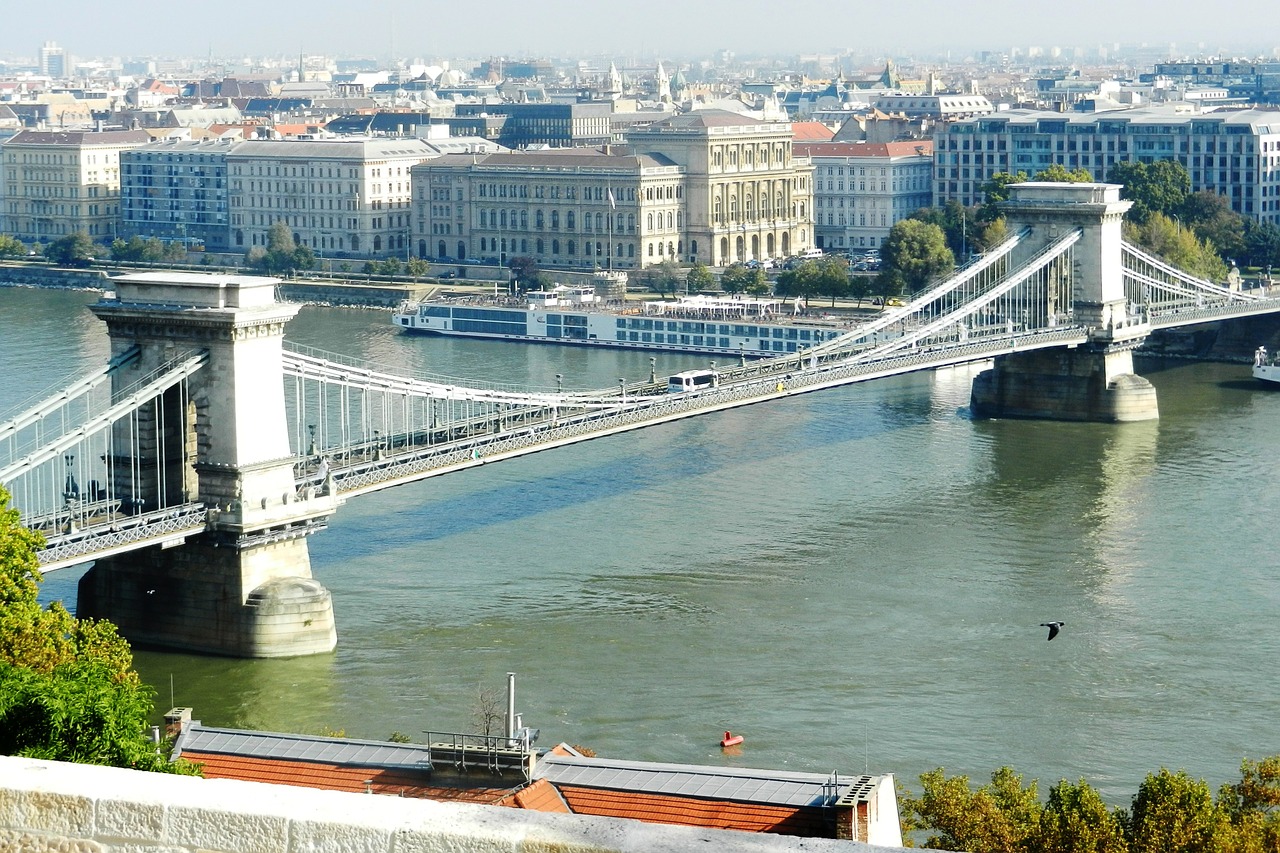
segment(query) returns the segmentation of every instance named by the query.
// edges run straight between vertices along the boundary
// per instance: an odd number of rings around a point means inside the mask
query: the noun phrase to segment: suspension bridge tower
[[[196,501],[208,508],[204,533],[99,560],[80,582],[77,615],[111,619],[136,644],[246,657],[270,657],[325,653],[336,647],[336,634],[330,593],[311,576],[306,536],[323,528],[338,502],[328,488],[297,488],[289,443],[282,371],[284,327],[299,309],[275,301],[275,278],[165,272],[127,275],[112,280],[116,292],[91,308],[107,324],[113,356],[138,347],[135,368],[113,378],[113,391],[191,355],[204,353],[205,363],[185,382],[114,427],[113,453],[132,457],[115,459],[115,491],[140,510]]]
[[[1010,198],[1001,204],[1011,234],[1030,230],[1018,247],[1022,259],[1028,260],[1078,229],[1080,236],[1070,251],[1070,267],[1063,272],[1072,276],[1072,320],[1090,328],[1090,341],[1083,346],[1016,352],[996,357],[994,367],[976,376],[972,387],[971,410],[978,416],[1117,422],[1158,419],[1156,391],[1148,381],[1134,373],[1132,352],[1151,332],[1149,323],[1133,309],[1125,294],[1122,252],[1122,219],[1132,203],[1121,199],[1119,184],[1031,182],[1012,185]]]

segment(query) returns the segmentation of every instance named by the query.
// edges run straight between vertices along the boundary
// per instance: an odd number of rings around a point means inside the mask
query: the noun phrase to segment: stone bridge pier
[[[110,619],[134,644],[244,657],[289,656],[329,652],[337,645],[331,594],[311,576],[306,536],[323,528],[338,503],[334,495],[296,490],[283,391],[283,328],[299,309],[275,301],[275,278],[165,272],[128,275],[112,280],[116,291],[91,308],[108,326],[113,356],[138,345],[142,353],[135,367],[113,378],[113,392],[119,392],[139,378],[194,353],[207,352],[207,362],[184,383],[115,426],[115,447],[139,446],[138,459],[117,460],[115,492],[142,511],[197,501],[208,507],[206,531],[181,543],[168,543],[98,560],[80,582],[77,615]]]
[[[1073,250],[1073,321],[1091,326],[1090,343],[1071,349],[1047,349],[998,356],[993,367],[974,378],[970,409],[979,417],[1010,417],[1113,422],[1158,419],[1157,395],[1151,383],[1134,373],[1132,351],[1145,340],[1151,329],[1143,318],[1130,316],[1124,289],[1121,222],[1132,203],[1121,199],[1119,184],[1032,182],[1012,185],[1010,199],[1002,204],[1010,232],[1032,231],[1019,246],[1015,262],[1028,259],[1077,228],[1083,233]]]

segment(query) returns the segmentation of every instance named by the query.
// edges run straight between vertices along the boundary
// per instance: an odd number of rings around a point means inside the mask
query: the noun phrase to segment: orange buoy
[[[743,735],[733,735],[730,731],[726,731],[720,742],[721,748],[737,745],[743,743],[744,739]]]

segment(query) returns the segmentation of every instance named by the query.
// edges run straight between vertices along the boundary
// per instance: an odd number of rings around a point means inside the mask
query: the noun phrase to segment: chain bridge
[[[1128,207],[1113,184],[1016,184],[1005,207],[1011,238],[907,302],[809,350],[758,361],[711,365],[712,384],[698,391],[669,394],[665,376],[588,393],[471,383],[426,375],[406,375],[369,363],[286,344],[283,329],[299,308],[276,301],[274,278],[148,272],[117,277],[113,291],[90,309],[106,322],[113,352],[108,364],[0,422],[0,476],[27,526],[45,535],[44,571],[95,561],[80,583],[78,614],[111,618],[134,643],[241,656],[281,656],[326,652],[337,643],[331,596],[311,574],[306,542],[346,500],[383,488],[660,423],[897,374],[978,361],[994,362],[975,379],[971,404],[976,415],[1124,421],[1158,417],[1154,387],[1133,372],[1132,351],[1154,330],[1280,311],[1280,298],[1197,279],[1123,242],[1119,223]]]

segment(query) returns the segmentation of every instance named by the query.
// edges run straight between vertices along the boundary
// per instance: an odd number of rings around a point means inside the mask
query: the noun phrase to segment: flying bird
[[[1064,621],[1052,621],[1054,622],[1040,623],[1042,627],[1047,627],[1049,630],[1047,640],[1052,641],[1058,634],[1062,626],[1066,624]]]

